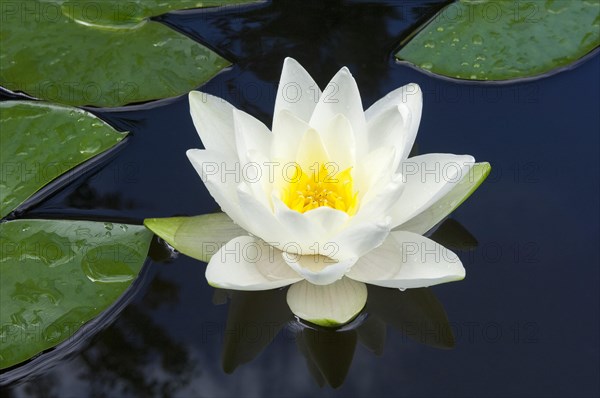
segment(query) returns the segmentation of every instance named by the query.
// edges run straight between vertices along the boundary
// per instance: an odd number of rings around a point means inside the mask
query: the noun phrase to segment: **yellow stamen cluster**
[[[308,172],[297,165],[293,177],[289,179],[287,185],[282,192],[282,201],[291,209],[302,213],[323,206],[327,206],[335,209],[340,210],[352,215],[356,212],[358,200],[358,192],[354,192],[353,187],[353,181],[350,168],[340,172],[335,172],[332,168],[333,164],[323,164],[319,165],[315,163]]]

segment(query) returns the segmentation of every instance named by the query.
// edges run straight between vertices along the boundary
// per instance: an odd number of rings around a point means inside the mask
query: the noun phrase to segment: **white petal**
[[[391,228],[389,218],[378,222],[374,221],[356,223],[345,228],[339,233],[329,238],[327,242],[323,244],[318,252],[324,255],[341,261],[351,258],[359,258],[368,252],[381,245],[389,234]]]
[[[348,69],[344,67],[334,76],[323,93],[310,120],[310,125],[319,131],[325,131],[333,118],[338,114],[342,114],[349,120],[355,135],[355,139],[357,150],[366,149],[367,143],[367,136],[366,123],[359,90],[355,81]]]
[[[264,124],[252,116],[242,111],[235,109],[233,112],[237,153],[243,167],[248,161],[248,151],[256,151],[268,158],[270,154],[271,144],[272,138],[272,134]]]
[[[282,257],[288,265],[310,283],[317,285],[328,285],[340,279],[349,271],[352,266],[356,262],[357,258],[351,258],[340,261],[321,255],[302,255],[283,252]]]
[[[278,195],[273,195],[272,199],[274,207],[275,216],[279,222],[289,233],[293,237],[293,241],[289,242],[289,247],[279,246],[282,250],[301,253],[315,253],[310,248],[318,245],[326,235],[326,229],[321,225],[315,222],[303,214],[291,209],[279,199]]]
[[[289,235],[288,230],[284,228],[276,217],[271,209],[266,207],[260,199],[255,197],[253,191],[247,184],[243,183],[237,187],[237,194],[239,202],[239,208],[243,209],[243,213],[247,220],[247,227],[243,227],[249,232],[265,241],[271,245],[278,247],[284,245],[293,240],[293,236]]]
[[[392,223],[394,227],[407,221],[429,207],[436,201],[447,193],[467,175],[474,162],[473,157],[468,155],[438,154],[425,154],[408,159],[401,164],[401,172],[404,177],[406,186],[402,195],[392,210]]]
[[[329,163],[335,166],[335,170],[330,171],[335,172],[342,171],[355,165],[355,156],[356,146],[354,134],[349,120],[342,114],[338,114],[333,118],[325,129],[319,132],[326,150],[329,156]]]
[[[330,236],[340,231],[345,225],[349,221],[350,217],[346,212],[325,206],[322,206],[303,213],[304,217],[308,219],[325,230],[327,235]]]
[[[300,143],[296,157],[296,163],[301,167],[303,171],[308,173],[320,170],[321,165],[324,165],[328,163],[330,158],[325,148],[319,133],[314,129],[309,129],[304,135]]]
[[[281,259],[280,252],[261,241],[249,236],[240,236],[226,243],[217,253],[213,255],[207,267],[205,276],[210,285],[219,288],[239,290],[262,290],[273,289],[288,285],[301,280],[301,277],[288,267]]]
[[[226,101],[220,98],[204,93],[197,91],[193,91],[189,93],[190,113],[195,127],[205,148],[211,150],[227,153],[235,153],[236,149],[233,116],[234,107]]]
[[[272,238],[278,241],[267,241],[280,249],[291,253],[310,254],[319,254],[327,255],[338,251],[338,244],[332,244],[328,238],[343,230],[350,218],[345,212],[327,207],[321,207],[302,213],[292,210],[282,202],[278,195],[274,192],[271,199],[273,204],[274,216],[277,221],[277,227],[281,230]],[[266,214],[257,218],[262,217],[266,218]],[[269,218],[267,222],[271,222]]]
[[[274,111],[274,116],[283,110],[287,110],[308,123],[322,92],[307,71],[295,60],[289,57],[285,59],[277,93]]]
[[[452,190],[440,198],[434,203],[426,209],[406,222],[399,225],[396,229],[404,231],[409,231],[423,235],[452,212],[474,192],[490,173],[491,168],[488,162],[474,164],[469,171],[463,178],[460,183],[456,184]]]
[[[347,225],[352,218],[345,212],[324,206],[301,213],[291,209],[281,201],[277,194],[273,194],[272,199],[276,217],[280,224],[287,232],[290,239],[282,244],[275,245],[285,251],[307,255],[320,254],[327,256],[339,253],[340,247],[337,241],[337,236],[345,230]],[[348,256],[343,257],[344,261]],[[285,234],[280,234],[280,236],[285,236]]]
[[[272,164],[265,155],[256,150],[249,150],[247,153],[247,163],[241,167],[241,171],[243,179],[250,188],[254,197],[257,199],[268,209],[272,208],[271,199],[271,193],[274,188],[274,178],[276,169],[269,166]]]
[[[298,148],[305,133],[311,128],[308,123],[300,119],[287,110],[284,110],[274,115],[273,130],[273,141],[271,149],[271,159],[276,161],[291,162],[295,161]]]
[[[332,284],[321,286],[312,284],[306,281],[302,281],[293,285],[288,289],[287,298],[287,303],[294,314],[300,318],[321,326],[338,326],[347,323],[360,313],[366,303],[367,297],[367,289],[365,285],[359,282],[352,281],[346,277]]]
[[[388,147],[381,147],[371,152],[365,156],[357,163],[356,167],[353,171],[353,175],[355,187],[359,194],[358,197],[361,205],[373,197],[391,181],[394,171],[392,166],[395,156],[395,149],[390,146]]]
[[[403,231],[393,231],[383,245],[362,257],[346,276],[350,278],[370,284],[393,288],[414,288],[425,287],[447,282],[464,279],[465,271],[459,258],[451,251],[429,239],[414,233]]]
[[[235,175],[222,175],[224,170],[234,168],[238,161],[233,155],[227,155],[211,150],[189,149],[186,153],[193,166],[202,179],[209,192],[222,209],[233,221],[247,230],[249,226],[246,220],[245,214],[241,209],[237,197],[236,189],[238,182]]]
[[[372,197],[366,198],[360,205],[358,212],[352,220],[350,225],[355,223],[366,222],[373,220],[383,219],[390,214],[391,209],[395,206],[402,194],[405,186],[402,175],[398,174],[391,178],[389,182]]]
[[[395,147],[395,158],[393,163],[392,170],[396,170],[401,161],[407,158],[414,143],[416,136],[416,129],[413,131],[408,131],[411,126],[412,116],[406,105],[399,105],[383,112],[368,122],[369,146],[370,150],[374,150],[381,147]]]
[[[421,88],[416,84],[412,83],[401,87],[389,93],[375,103],[365,111],[365,115],[368,125],[370,150],[374,149],[380,145],[384,145],[381,140],[387,141],[385,145],[389,145],[388,140],[392,140],[397,148],[397,159],[401,161],[407,158],[414,143],[418,130],[421,118],[423,102]],[[391,134],[387,135],[386,129],[391,129]]]

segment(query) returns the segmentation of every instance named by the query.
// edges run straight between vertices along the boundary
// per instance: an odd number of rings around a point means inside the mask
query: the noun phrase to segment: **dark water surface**
[[[155,241],[144,284],[114,321],[87,340],[81,348],[27,379],[3,387],[3,395],[64,397],[99,396],[290,396],[599,396],[599,207],[600,59],[597,55],[572,70],[527,83],[504,85],[464,85],[430,77],[393,61],[392,53],[409,28],[427,19],[447,2],[434,0],[378,3],[362,2],[277,2],[253,6],[168,14],[158,19],[221,52],[235,64],[201,88],[206,92],[218,95],[270,125],[277,84],[284,56],[292,56],[302,63],[322,87],[342,65],[348,66],[358,82],[365,108],[391,90],[412,81],[420,85],[424,93],[423,115],[417,143],[419,152],[467,153],[492,164],[492,175],[452,217],[478,241],[478,247],[459,252],[468,274],[464,281],[430,288],[445,309],[454,338],[454,349],[439,349],[445,345],[436,328],[419,327],[417,315],[405,334],[373,317],[359,329],[339,337],[320,334],[316,345],[332,352],[329,367],[342,373],[314,378],[302,351],[313,354],[313,363],[320,363],[308,332],[292,322],[284,326],[270,345],[265,337],[286,321],[285,294],[254,296],[233,295],[229,306],[225,295],[206,285],[203,263],[181,255],[174,258]],[[217,208],[185,156],[186,149],[201,147],[188,112],[187,98],[183,97],[140,106],[92,111],[118,128],[134,132],[126,145],[107,166],[74,180],[64,189],[23,212],[19,217],[105,219],[140,223],[147,217],[203,214]],[[320,387],[318,382],[341,381],[346,366],[350,368],[341,388]],[[229,311],[239,327],[225,331]],[[247,348],[235,352],[232,341]],[[268,316],[255,315],[264,307]],[[369,346],[369,336],[379,336]]]

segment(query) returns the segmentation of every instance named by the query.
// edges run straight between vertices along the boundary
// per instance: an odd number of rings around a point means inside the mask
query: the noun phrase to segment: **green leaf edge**
[[[90,318],[84,320],[82,324],[74,330],[74,332],[64,339],[55,344],[35,353],[27,358],[15,363],[10,363],[4,366],[0,366],[0,371],[21,365],[32,359],[34,359],[48,351],[52,350],[61,345],[67,343],[72,343],[72,341],[88,324],[104,314],[112,308],[119,302],[132,287],[139,277],[139,272],[132,280],[128,282],[128,286],[123,291],[120,295],[113,303]],[[44,222],[60,222],[89,223],[102,223],[99,221],[75,220],[62,219],[58,220],[50,219],[17,219],[4,222],[0,224],[19,224],[25,222],[39,221]],[[124,223],[122,224],[137,230],[141,233],[145,235],[145,242],[144,246],[146,254],[146,258],[140,266],[140,272],[143,269],[144,263],[147,259],[152,237],[147,230],[144,230],[141,225]]]
[[[10,209],[9,208],[5,214],[0,205],[0,218],[6,217],[25,203],[36,194],[46,187],[52,184],[64,175],[72,171],[113,148],[124,140],[130,133],[129,131],[121,131],[117,130],[108,123],[88,110],[65,104],[61,104],[39,100],[41,101],[17,100],[6,100],[0,103],[0,108],[8,109],[11,106],[27,105],[28,106],[47,108],[54,110],[70,112],[77,112],[81,116],[89,117],[101,123],[106,127],[110,129],[112,134],[116,136],[117,143],[109,146],[94,154],[91,154],[76,165],[68,169],[62,174],[56,176],[46,183],[38,184],[36,189],[23,200]]]
[[[507,78],[503,79],[487,80],[474,79],[454,77],[445,74],[437,73],[421,67],[414,62],[401,57],[400,53],[406,45],[410,42],[424,30],[446,9],[456,3],[469,3],[469,0],[455,0],[445,5],[435,13],[435,15],[420,25],[400,42],[401,48],[396,49],[393,56],[397,63],[406,65],[425,74],[430,76],[456,82],[467,83],[496,84],[511,84],[517,82],[523,82],[535,80],[551,76],[557,73],[571,69],[581,63],[600,52],[600,45],[598,45],[587,53],[569,63],[555,67],[544,72],[531,75],[527,75]],[[473,0],[475,5],[479,0]]]

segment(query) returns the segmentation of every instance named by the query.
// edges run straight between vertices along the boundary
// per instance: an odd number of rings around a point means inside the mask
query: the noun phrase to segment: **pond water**
[[[204,275],[205,263],[171,253],[155,239],[142,281],[121,313],[88,334],[84,342],[64,358],[45,364],[31,376],[3,387],[3,396],[211,396],[598,396],[599,392],[599,227],[599,150],[600,59],[597,54],[573,69],[535,81],[502,85],[461,84],[432,77],[395,62],[392,55],[408,29],[437,12],[446,1],[369,3],[369,2],[296,4],[282,1],[252,6],[167,14],[157,19],[222,52],[233,64],[200,89],[221,97],[270,125],[275,94],[283,59],[288,55],[297,59],[323,88],[339,67],[348,66],[358,82],[365,108],[392,89],[413,81],[420,85],[424,94],[423,116],[417,140],[418,152],[467,153],[492,164],[492,174],[476,193],[453,214],[450,228],[467,236],[471,247],[458,251],[468,273],[465,281],[436,286],[423,293],[426,301],[435,295],[445,310],[454,338],[454,348],[444,349],[436,328],[420,324],[419,314],[405,314],[405,334],[380,319],[358,319],[364,326],[341,336],[302,329],[285,310],[285,294],[231,295],[231,299],[207,285]],[[123,108],[90,110],[117,128],[134,133],[111,162],[70,182],[65,188],[22,213],[19,217],[105,220],[141,223],[144,218],[208,213],[218,208],[184,155],[187,149],[201,147],[183,97]],[[330,355],[328,379],[313,375],[318,352]],[[314,361],[308,367],[305,348]],[[339,388],[318,385],[333,381]],[[379,337],[369,345],[369,336]]]

